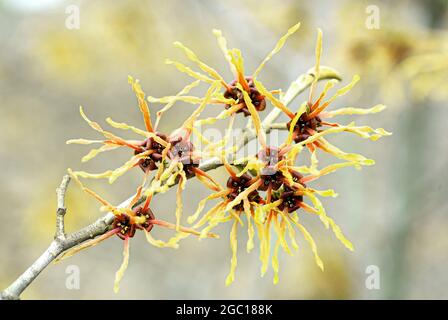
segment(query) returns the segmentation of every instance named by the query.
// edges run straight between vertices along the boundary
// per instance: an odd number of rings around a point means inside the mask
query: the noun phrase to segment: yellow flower
[[[227,48],[227,42],[218,29],[213,31],[235,77],[233,81],[227,82],[217,71],[200,60],[196,54],[179,42],[175,43],[201,71],[196,71],[177,61],[166,61],[196,80],[174,95],[160,98],[146,97],[139,83],[130,77],[129,81],[135,94],[145,125],[144,130],[108,118],[107,123],[116,129],[129,130],[144,138],[137,140],[125,140],[103,129],[99,124],[88,119],[81,108],[81,115],[92,128],[104,136],[105,140],[71,139],[68,143],[89,144],[100,143],[101,147],[90,152],[82,161],[88,161],[100,153],[123,147],[130,148],[134,155],[123,165],[116,169],[97,174],[69,171],[83,189],[101,202],[105,210],[110,211],[116,216],[111,232],[68,252],[67,256],[116,234],[125,241],[124,260],[116,276],[116,290],[128,264],[129,256],[129,241],[137,230],[143,230],[149,243],[161,247],[177,247],[180,240],[191,234],[203,237],[217,237],[210,231],[222,223],[231,222],[230,243],[232,254],[230,271],[226,279],[226,286],[234,281],[237,262],[238,241],[237,236],[238,228],[247,224],[248,238],[246,248],[249,253],[254,247],[254,239],[257,232],[260,248],[261,276],[266,274],[270,261],[274,272],[274,283],[278,282],[279,265],[278,256],[280,249],[291,255],[298,249],[295,232],[298,230],[309,244],[319,268],[323,270],[324,266],[312,236],[301,222],[299,213],[317,215],[321,221],[349,250],[353,250],[353,246],[332,218],[328,216],[319,197],[337,197],[333,190],[317,190],[307,185],[323,176],[345,167],[353,166],[358,169],[365,165],[372,165],[374,161],[358,154],[344,152],[328,142],[324,136],[341,132],[352,132],[363,138],[374,140],[391,134],[382,128],[374,129],[367,126],[343,125],[326,120],[338,115],[363,115],[382,111],[385,107],[381,104],[369,109],[347,108],[327,110],[328,106],[337,98],[347,93],[360,78],[356,75],[350,84],[340,89],[330,98],[326,99],[327,93],[336,83],[335,79],[328,81],[319,96],[315,97],[316,82],[330,69],[320,66],[322,47],[322,32],[318,31],[316,50],[316,63],[309,76],[310,91],[308,99],[294,112],[286,106],[299,93],[276,96],[280,91],[267,90],[257,78],[265,64],[282,48],[288,37],[299,29],[299,23],[290,28],[251,75],[246,75],[241,50]],[[144,178],[134,197],[126,208],[117,208],[81,184],[79,178],[107,178],[111,183],[137,165],[144,171]],[[237,148],[226,146],[237,113],[249,116],[259,142],[262,148],[258,154],[236,159]],[[182,192],[186,187],[187,179],[194,176],[214,193],[199,202],[196,212],[187,219],[194,226],[191,230],[180,225],[183,211]],[[279,146],[268,146],[259,113],[267,106],[268,101],[274,106],[273,112],[284,113],[291,120],[278,128],[288,130],[287,138]],[[194,111],[177,130],[168,135],[158,132],[157,127],[165,112],[174,106],[178,100],[198,105]],[[156,193],[163,193],[177,184],[175,224],[157,220],[149,207],[151,200]],[[199,168],[199,160],[211,156],[220,158],[229,176],[225,187],[220,186],[210,175]],[[230,118],[228,132],[223,139],[213,143],[207,140],[199,131],[197,125],[212,124],[219,119]],[[154,225],[176,230],[176,235],[167,242],[153,239],[150,233]],[[344,161],[320,169],[316,152],[318,148]],[[198,119],[208,104],[222,104],[225,108],[216,118]],[[296,166],[297,158],[305,147],[311,153],[310,166]],[[208,83],[209,87],[204,97],[189,96],[189,92],[202,82]],[[153,126],[148,102],[164,103]],[[206,145],[202,150],[196,150],[190,139],[195,135]],[[213,200],[218,201],[212,208],[203,214],[206,203]],[[271,250],[271,235],[276,237],[275,248]],[[148,178],[152,172],[156,172],[150,182]],[[140,199],[145,199],[142,205],[136,203]],[[227,157],[230,153],[233,157],[230,163]],[[298,86],[295,81],[290,87]]]
[[[218,44],[224,55],[235,78],[230,82],[225,81],[223,77],[214,69],[199,59],[195,53],[180,42],[175,42],[174,45],[182,50],[190,61],[194,62],[201,71],[201,72],[194,71],[189,67],[179,62],[166,59],[166,63],[174,66],[180,71],[187,74],[198,81],[211,84],[217,81],[225,93],[216,92],[211,100],[211,103],[218,104],[224,104],[226,109],[216,117],[199,120],[196,124],[212,124],[219,119],[224,119],[233,114],[242,113],[246,116],[250,116],[253,122],[259,139],[262,145],[265,145],[265,141],[264,132],[261,128],[261,123],[258,112],[263,111],[266,107],[266,98],[258,89],[255,85],[255,81],[267,62],[283,47],[288,37],[295,33],[301,27],[299,22],[289,29],[287,33],[280,39],[272,50],[250,76],[246,74],[242,54],[240,50],[234,48],[230,50],[227,46],[227,41],[220,30],[212,30],[217,38]],[[182,101],[195,104],[201,103],[203,99],[192,96],[187,96],[182,94],[190,90],[183,89],[178,95],[159,98],[148,97],[149,102],[167,103],[165,109],[170,107],[176,101]],[[270,95],[279,91],[269,91]]]
[[[198,168],[200,160],[205,153],[195,150],[194,145],[189,141],[193,131],[193,124],[210,100],[217,87],[217,82],[211,85],[205,97],[197,108],[184,122],[182,126],[172,132],[169,136],[155,131],[151,118],[149,107],[145,99],[145,95],[138,81],[129,77],[129,82],[136,95],[139,107],[143,117],[146,131],[123,123],[116,122],[109,118],[105,121],[115,129],[129,130],[143,137],[145,140],[125,140],[110,132],[106,131],[97,123],[89,120],[80,106],[80,112],[85,121],[96,131],[102,134],[107,140],[95,140],[79,139],[69,140],[67,144],[90,144],[99,143],[103,145],[99,148],[91,151],[83,158],[83,162],[88,161],[100,153],[116,149],[120,147],[126,147],[132,149],[134,154],[128,161],[116,169],[94,174],[82,171],[76,171],[75,174],[80,177],[97,179],[106,178],[111,183],[131,169],[138,166],[143,170],[147,177],[151,171],[158,170],[151,189],[145,191],[148,196],[155,192],[165,192],[176,183],[178,183],[176,218],[176,225],[179,226],[182,213],[182,201],[181,194],[184,189],[188,178],[195,176],[209,188],[216,190],[217,184],[213,178]]]
[[[89,248],[115,235],[124,241],[123,261],[115,276],[114,291],[118,293],[120,281],[123,277],[129,262],[129,240],[134,237],[137,230],[142,230],[145,234],[147,241],[151,244],[157,247],[165,247],[178,248],[178,242],[186,236],[190,234],[198,236],[203,234],[193,229],[181,226],[157,219],[149,206],[153,196],[147,196],[145,202],[139,205],[138,203],[142,196],[145,180],[141,186],[137,188],[137,192],[127,206],[123,207],[118,207],[114,206],[90,189],[84,186],[76,173],[69,169],[69,173],[85,192],[91,195],[99,201],[102,205],[101,209],[104,211],[109,211],[113,213],[115,217],[109,231],[98,237],[84,243],[65,252],[62,256],[58,257],[56,262],[69,257],[84,249]],[[177,231],[176,235],[171,238],[168,242],[154,239],[150,233],[154,226],[158,226]],[[216,238],[219,237],[212,233],[206,233],[205,237]]]
[[[295,113],[286,107],[281,101],[277,99],[259,82],[255,80],[255,87],[272,102],[274,106],[287,115],[290,119],[286,126],[289,131],[289,137],[286,144],[291,144],[293,141],[297,143],[297,147],[306,146],[310,152],[312,157],[312,161],[317,161],[316,154],[316,149],[320,149],[337,157],[351,162],[357,161],[359,165],[369,165],[373,164],[373,160],[367,160],[362,156],[354,154],[348,154],[329,143],[324,137],[329,134],[343,132],[351,132],[363,138],[367,138],[374,141],[380,138],[391,134],[382,128],[374,129],[368,126],[356,126],[354,122],[347,125],[343,125],[326,120],[339,115],[363,115],[377,113],[382,111],[386,108],[383,104],[379,104],[371,108],[359,108],[349,107],[328,111],[325,109],[337,98],[348,93],[353,86],[359,81],[359,76],[355,75],[350,83],[337,91],[333,96],[326,100],[325,99],[329,90],[339,81],[337,80],[329,80],[325,85],[322,91],[316,99],[314,99],[314,92],[320,70],[320,62],[322,51],[322,34],[320,30],[318,32],[316,48],[316,63],[314,69],[316,75],[310,89],[308,101],[301,104],[299,108]]]
[[[238,173],[223,159],[225,167],[230,176],[227,182],[226,188],[222,188],[201,201],[195,213],[187,219],[190,224],[195,223],[194,228],[206,227],[202,229],[201,236],[203,237],[220,223],[233,221],[230,237],[230,245],[232,250],[231,269],[226,281],[226,285],[233,283],[237,262],[237,233],[238,225],[242,226],[247,223],[248,240],[246,246],[249,253],[254,247],[254,234],[257,229],[260,246],[261,276],[265,274],[267,270],[271,253],[270,241],[272,228],[277,238],[272,258],[272,266],[274,270],[274,283],[278,283],[278,252],[280,247],[287,253],[291,255],[298,247],[295,237],[294,226],[298,229],[309,243],[314,254],[317,265],[323,270],[323,264],[318,254],[315,243],[311,235],[300,222],[296,211],[302,209],[308,213],[319,216],[326,228],[331,228],[335,235],[348,249],[353,250],[352,244],[345,237],[337,224],[326,213],[322,204],[316,195],[325,196],[336,196],[333,190],[319,191],[305,186],[305,182],[309,182],[343,167],[357,165],[356,161],[331,165],[322,169],[303,167],[296,167],[294,163],[298,154],[297,150],[286,146],[281,149],[271,147],[260,153],[256,157],[248,159],[245,168]],[[206,203],[216,199],[221,200],[199,219]],[[308,205],[304,200],[306,196],[312,203]],[[301,173],[314,173],[304,177]],[[290,245],[287,239],[288,234]]]

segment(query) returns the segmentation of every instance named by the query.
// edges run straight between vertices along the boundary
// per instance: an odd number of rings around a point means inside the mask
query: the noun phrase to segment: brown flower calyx
[[[130,216],[122,213],[122,214],[116,216],[114,221],[113,224],[113,229],[118,229],[117,235],[120,239],[124,240],[127,238],[131,238],[135,235],[136,229],[136,227],[134,223],[132,223],[132,220]]]
[[[145,172],[152,171],[157,169],[157,163],[162,160],[162,153],[165,147],[155,140],[154,138],[150,137],[141,143],[139,146],[141,149],[141,151],[135,151],[135,155],[148,151],[152,152],[147,157],[140,160],[139,165],[141,169]],[[161,140],[167,141],[166,135],[159,133],[155,133]]]
[[[186,138],[178,136],[180,137],[170,139],[171,148],[168,153],[168,157],[172,160],[179,162],[183,164],[183,169],[185,172],[187,177],[191,177],[195,175],[195,170],[199,165],[199,157],[195,156],[195,148],[193,144]]]
[[[284,159],[284,155],[280,149],[276,147],[270,146],[268,146],[262,150],[258,152],[257,157],[265,166],[262,170],[262,175],[267,175],[271,174],[272,175],[276,173],[277,171],[277,164]]]
[[[298,195],[296,190],[292,188],[288,187],[285,186],[285,187],[278,199],[281,199],[282,201],[278,207],[278,209],[282,211],[286,211],[289,213],[293,212],[297,210],[301,207],[301,203],[303,202],[303,195]]]
[[[155,220],[155,216],[150,208],[145,209],[144,207],[138,206],[132,210],[132,218],[130,214],[122,213],[116,216],[112,226],[113,229],[118,229],[117,233],[116,233],[119,238],[123,240],[127,238],[133,238],[135,234],[137,229],[142,230],[151,231],[153,227],[151,221]],[[140,219],[143,218],[144,222],[142,223],[136,223],[135,220]]]
[[[259,186],[258,190],[263,191],[267,191],[269,188],[274,191],[278,190],[283,184],[283,181],[284,177],[281,171],[277,171],[273,174],[261,174],[260,177],[262,181],[261,185]]]
[[[254,180],[249,174],[244,174],[240,177],[234,176],[229,177],[227,184],[227,188],[231,191],[227,197],[231,201],[235,199],[238,195],[251,186]],[[257,190],[253,190],[247,197],[250,202],[261,203],[263,201],[259,194]],[[243,201],[242,201],[233,208],[240,211],[244,209]]]
[[[145,209],[144,207],[140,206],[133,209],[134,212],[136,217],[143,217],[145,218],[145,222],[136,225],[137,230],[138,229],[145,229],[148,233],[152,230],[154,225],[150,221],[155,220],[155,216],[151,209],[149,208]]]
[[[289,213],[293,212],[297,210],[301,207],[301,203],[303,202],[303,195],[299,193],[299,188],[295,185],[291,185],[291,183],[282,175],[281,179],[283,188],[278,192],[273,194],[273,200],[275,201],[281,199],[282,201],[278,208],[279,210],[284,211],[286,210]],[[303,175],[296,171],[290,170],[289,172],[291,175],[293,183],[297,183],[305,187],[305,185],[299,181],[303,178]]]
[[[295,188],[294,186],[290,186],[290,184],[288,180],[282,172],[279,170],[272,174],[265,174],[267,175],[261,174],[260,176],[262,183],[258,189],[258,190],[262,191],[266,191],[270,188],[272,191],[276,191],[280,189],[283,185],[286,188]],[[304,184],[299,181],[304,177],[300,173],[296,171],[290,170],[291,177],[294,183],[300,183],[304,188],[306,184]]]
[[[302,174],[298,172],[293,170],[289,170],[290,175],[291,174],[293,182],[295,183],[299,183],[300,184],[304,187],[306,187],[306,185],[304,183],[300,182],[303,177],[303,175]]]
[[[244,113],[245,117],[252,115],[249,110],[244,101],[243,93],[241,91],[236,85],[238,82],[238,80],[235,80],[228,84],[229,88],[224,92],[224,97],[228,99],[233,99],[239,103],[244,105],[235,113]],[[263,111],[266,107],[266,103],[265,98],[256,88],[252,77],[245,77],[246,81],[248,85],[248,93],[253,105],[258,112]],[[232,107],[232,105],[228,104],[224,108],[228,109]]]
[[[303,113],[299,118],[297,122],[294,127],[293,134],[293,140],[297,143],[304,141],[310,137],[311,135],[310,131],[317,131],[318,129],[321,125],[321,119],[317,116],[314,117],[310,119],[306,118],[308,117],[307,113]],[[288,130],[290,129],[292,120],[287,123],[287,126]]]

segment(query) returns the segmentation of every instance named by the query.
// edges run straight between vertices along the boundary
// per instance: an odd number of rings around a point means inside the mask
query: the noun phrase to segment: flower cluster
[[[74,139],[67,142],[81,144],[101,144],[99,148],[91,150],[82,160],[88,161],[100,153],[124,147],[132,150],[132,156],[127,162],[118,168],[95,174],[79,171],[68,170],[83,189],[101,202],[104,210],[112,212],[115,218],[109,232],[68,252],[67,256],[115,235],[124,240],[125,246],[123,263],[116,275],[115,290],[129,261],[129,240],[138,230],[142,230],[151,244],[161,247],[177,247],[180,240],[192,233],[200,238],[218,236],[211,232],[220,224],[231,223],[230,240],[232,255],[230,272],[226,280],[227,285],[233,282],[237,264],[238,228],[247,225],[247,252],[254,248],[255,233],[258,234],[262,276],[267,272],[270,258],[274,272],[274,284],[278,281],[278,253],[280,248],[290,255],[298,248],[295,232],[299,231],[310,245],[318,266],[323,270],[323,263],[318,254],[316,245],[311,235],[300,220],[300,213],[318,216],[326,228],[331,228],[336,237],[349,249],[353,248],[333,219],[327,215],[319,197],[336,196],[334,190],[316,190],[309,185],[320,177],[344,167],[353,166],[357,168],[375,163],[361,155],[344,152],[326,140],[326,136],[341,132],[351,132],[361,137],[375,140],[390,133],[382,129],[373,129],[367,126],[343,125],[328,120],[338,115],[370,114],[381,111],[385,108],[382,104],[369,109],[353,108],[326,110],[335,99],[347,93],[359,79],[356,75],[350,84],[336,91],[332,97],[326,99],[328,91],[338,82],[337,75],[324,74],[329,68],[320,66],[322,46],[322,33],[318,32],[316,51],[316,63],[309,73],[304,87],[310,87],[309,97],[295,110],[290,109],[291,97],[297,95],[297,83],[293,83],[284,95],[281,90],[268,90],[257,78],[265,65],[283,46],[288,38],[299,29],[300,24],[296,24],[285,34],[251,75],[246,74],[241,52],[237,49],[229,49],[221,31],[214,30],[220,48],[234,76],[233,80],[227,81],[216,70],[205,63],[191,50],[179,42],[174,43],[198,69],[196,70],[178,61],[165,61],[195,79],[176,95],[157,98],[150,96],[146,97],[138,81],[130,77],[129,82],[137,98],[138,105],[143,116],[145,126],[144,130],[107,118],[107,123],[116,129],[129,130],[140,136],[140,140],[126,140],[102,128],[99,124],[88,119],[81,108],[81,115],[90,126],[103,136],[103,140]],[[111,184],[119,177],[137,166],[143,171],[143,182],[138,186],[136,194],[125,207],[114,206],[83,185],[80,178],[107,178]],[[260,151],[254,155],[237,158],[238,147],[234,145],[228,146],[230,138],[228,134],[220,141],[212,143],[200,134],[200,128],[223,119],[229,119],[229,134],[238,114],[249,118],[245,131],[252,133],[257,139]],[[196,177],[212,193],[200,201],[196,212],[188,217],[187,221],[192,227],[182,227],[182,192],[186,187],[188,178]],[[170,134],[161,133],[157,129],[164,113],[175,105],[179,100],[198,106],[181,126]],[[174,224],[156,219],[149,206],[154,195],[165,192],[177,185],[176,207]],[[280,145],[267,144],[265,123],[260,120],[260,113],[269,108],[271,121],[282,113],[290,120],[276,127],[289,133]],[[202,168],[201,163],[214,159],[225,167],[228,177],[226,185],[222,186]],[[155,240],[150,234],[155,225],[175,230],[175,235],[168,241]],[[318,169],[317,150],[328,153],[343,161]],[[202,111],[210,105],[222,105],[222,110],[217,116],[210,118],[201,118]],[[190,95],[190,91],[201,83],[209,88],[203,97]],[[163,108],[158,111],[153,125],[148,103],[162,104]],[[297,166],[297,158],[304,158],[306,149],[310,154],[310,165]],[[317,81],[329,78],[321,93],[315,94]],[[195,149],[193,137],[207,144],[201,149]],[[208,201],[217,203],[203,214]],[[275,242],[274,248],[271,254],[271,239],[274,235]]]

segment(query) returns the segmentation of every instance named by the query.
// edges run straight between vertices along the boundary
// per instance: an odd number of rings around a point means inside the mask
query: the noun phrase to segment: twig
[[[64,220],[67,210],[65,204],[65,196],[69,184],[71,179],[69,175],[65,175],[62,181],[60,186],[56,189],[57,197],[57,201],[56,224],[56,228],[55,239],[65,240],[65,224]]]
[[[29,286],[46,267],[60,255],[67,250],[84,242],[103,234],[108,231],[115,218],[114,214],[110,212],[97,220],[93,223],[69,235],[65,235],[64,218],[67,211],[65,204],[65,196],[70,180],[70,176],[64,176],[60,186],[57,190],[56,232],[54,239],[42,255],[22,274],[7,288],[0,295],[0,299],[13,300],[19,299],[24,290]],[[315,77],[312,71],[300,76],[292,84],[282,99],[285,105],[290,104],[295,97],[306,89],[311,84]],[[273,123],[281,114],[280,109],[274,108],[263,121],[263,128],[267,134],[273,129],[282,130],[286,129],[286,124],[282,123]],[[256,134],[253,128],[248,127],[244,130],[242,139],[238,142],[237,147],[238,151],[242,148],[250,141],[256,138]],[[200,169],[205,172],[215,169],[223,165],[218,158],[211,158],[200,165]],[[327,79],[340,79],[339,75],[332,69],[321,67],[321,72],[318,80]],[[119,204],[119,208],[127,207],[133,196]],[[142,197],[137,204],[141,203],[146,198]]]
[[[56,231],[54,239],[48,248],[31,266],[4,291],[0,295],[0,299],[15,300],[20,298],[20,295],[28,286],[40,273],[43,269],[47,267],[49,263],[55,259],[60,253],[64,251],[65,236],[64,219],[66,213],[65,200],[65,196],[70,180],[70,176],[65,175],[62,180],[61,185],[56,189],[57,195],[56,226]]]

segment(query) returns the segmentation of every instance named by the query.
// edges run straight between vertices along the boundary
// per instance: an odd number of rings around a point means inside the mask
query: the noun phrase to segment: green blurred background
[[[235,283],[226,289],[224,282],[230,264],[229,225],[220,228],[221,240],[198,241],[192,237],[183,241],[179,250],[160,249],[149,246],[140,233],[131,243],[130,265],[116,296],[112,290],[114,275],[121,262],[122,240],[114,238],[44,271],[22,296],[29,299],[207,299],[223,298],[250,299],[307,299],[448,298],[448,204],[446,200],[448,172],[448,1],[344,1],[244,0],[208,1],[202,0],[122,1],[2,0],[0,4],[0,201],[2,205],[0,231],[0,288],[6,287],[43,252],[53,237],[56,203],[54,191],[67,167],[96,171],[112,168],[123,162],[129,155],[121,151],[99,157],[84,166],[79,160],[88,150],[84,146],[66,146],[65,140],[78,137],[97,138],[79,116],[78,106],[83,105],[88,115],[99,122],[109,116],[116,120],[143,126],[134,96],[127,83],[127,75],[140,79],[144,90],[154,96],[174,94],[190,80],[163,62],[166,57],[184,59],[171,43],[177,39],[192,48],[206,61],[231,78],[211,30],[222,29],[232,47],[242,48],[248,70],[253,70],[288,27],[301,20],[303,26],[289,41],[281,53],[269,62],[260,79],[271,88],[283,88],[314,64],[313,47],[318,26],[324,31],[323,64],[338,69],[346,82],[357,72],[362,81],[350,94],[338,100],[334,106],[368,107],[378,103],[385,103],[389,108],[380,114],[357,119],[357,123],[386,128],[395,134],[374,143],[345,134],[331,139],[345,150],[360,153],[376,160],[377,164],[359,171],[346,169],[321,179],[314,185],[320,189],[335,188],[339,195],[337,199],[323,199],[328,213],[335,219],[355,246],[355,253],[347,252],[316,219],[303,218],[316,240],[327,269],[323,274],[315,265],[311,254],[303,240],[300,252],[293,257],[280,254],[280,284],[273,286],[271,272],[260,280],[258,252],[244,253],[245,234],[241,229],[239,259]],[[90,223],[100,216],[97,204],[72,184],[68,196],[67,230],[72,231]],[[100,181],[90,182],[90,186],[112,202],[117,204],[132,194],[141,174],[135,170],[112,186]],[[162,120],[160,130],[169,132],[181,124],[194,106],[178,104]],[[158,217],[174,221],[173,193],[156,198],[152,207]],[[186,213],[194,212],[198,201],[209,193],[193,181],[184,195]],[[80,29],[70,30],[65,27],[66,7],[74,4],[80,8]],[[65,285],[68,265],[78,265],[81,277],[80,290],[68,290]],[[371,265],[379,266],[381,289],[369,290],[366,286],[366,268]],[[380,11],[380,30],[369,30],[365,25],[368,5],[376,5]],[[307,98],[302,94],[295,105]],[[223,178],[222,172],[217,170],[214,175]]]

